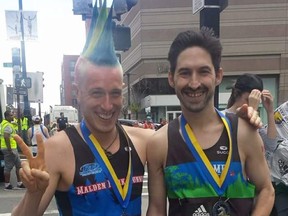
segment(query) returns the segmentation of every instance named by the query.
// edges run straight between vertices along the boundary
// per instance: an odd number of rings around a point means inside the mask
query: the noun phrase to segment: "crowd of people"
[[[172,216],[201,215],[270,215],[270,213],[281,216],[288,214],[287,196],[275,196],[275,189],[279,183],[271,181],[271,168],[266,161],[265,152],[272,154],[277,148],[280,140],[275,123],[274,116],[273,98],[270,92],[264,88],[262,81],[258,76],[250,74],[240,75],[233,87],[226,111],[220,111],[214,107],[215,88],[221,84],[224,72],[221,66],[222,45],[219,38],[215,37],[213,31],[207,28],[196,31],[191,30],[182,32],[172,42],[168,55],[171,70],[168,74],[168,82],[175,91],[180,103],[182,112],[181,116],[167,123],[164,118],[161,127],[156,132],[151,118],[147,118],[143,128],[154,129],[150,130],[118,124],[123,102],[123,72],[114,49],[112,33],[112,10],[107,10],[105,0],[99,12],[96,1],[93,11],[91,25],[83,51],[75,66],[75,81],[77,89],[77,99],[81,108],[83,119],[78,125],[65,128],[49,138],[47,130],[39,125],[39,117],[34,118],[34,133],[29,128],[28,132],[32,145],[37,145],[37,151],[32,152],[21,137],[17,135],[11,126],[13,115],[10,111],[5,111],[5,121],[1,126],[1,133],[5,135],[1,139],[1,148],[4,154],[5,164],[5,187],[9,186],[9,173],[15,164],[19,187],[26,187],[26,192],[19,204],[13,210],[12,215],[43,215],[53,197],[55,196],[60,215],[122,215],[141,216],[141,195],[143,182],[144,168],[148,164],[149,193],[148,216],[167,215],[167,197],[169,202],[168,215]],[[260,102],[267,112],[268,125],[264,127],[257,112]],[[22,164],[21,169],[17,154],[17,143],[27,158]],[[288,186],[284,184],[285,191]]]

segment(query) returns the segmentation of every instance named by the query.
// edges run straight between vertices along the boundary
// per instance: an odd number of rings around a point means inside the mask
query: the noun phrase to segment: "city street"
[[[11,215],[11,212],[14,206],[18,203],[25,192],[25,189],[17,190],[17,189],[10,191],[5,191],[4,188],[4,184],[2,181],[0,184],[0,216],[7,216]],[[147,173],[145,173],[143,186],[142,199],[142,215],[146,215],[146,213],[148,202],[147,180]],[[54,216],[58,215],[58,213],[56,204],[55,199],[53,199],[49,206],[44,215],[50,216]],[[15,171],[13,170],[11,174],[12,179],[11,183],[12,183],[14,187],[16,184],[15,175]]]

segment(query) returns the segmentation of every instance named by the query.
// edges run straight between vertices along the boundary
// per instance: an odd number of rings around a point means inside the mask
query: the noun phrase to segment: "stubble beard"
[[[178,97],[181,103],[181,106],[188,111],[194,113],[199,113],[204,110],[208,105],[209,107],[209,102],[211,101],[213,97],[213,93],[206,94],[206,97],[201,102],[197,103],[186,102],[188,101],[183,97],[178,95]]]

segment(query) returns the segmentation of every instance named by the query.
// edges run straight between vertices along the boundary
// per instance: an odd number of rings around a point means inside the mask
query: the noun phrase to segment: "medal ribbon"
[[[208,179],[212,187],[214,188],[218,195],[222,195],[224,192],[224,188],[223,190],[222,186],[227,176],[228,171],[231,163],[232,151],[232,147],[231,128],[229,120],[227,119],[225,115],[216,109],[215,109],[220,117],[227,131],[229,142],[229,148],[228,157],[225,164],[224,168],[220,176],[219,178],[219,176],[214,169],[211,163],[204,152],[196,138],[191,128],[187,122],[183,114],[181,116],[181,131],[188,147],[192,153],[198,163],[199,165],[200,163],[201,170]]]
[[[120,182],[109,160],[101,146],[98,141],[90,131],[87,127],[85,122],[86,121],[82,120],[81,125],[81,130],[85,140],[88,145],[93,153],[96,159],[99,163],[108,179],[109,180],[112,187],[113,191],[117,198],[123,209],[126,209],[129,203],[131,195],[132,187],[132,172],[131,151],[127,151],[129,152],[129,162],[127,174],[125,180],[124,187],[122,187]],[[129,140],[127,140],[128,147],[130,150],[129,141]]]

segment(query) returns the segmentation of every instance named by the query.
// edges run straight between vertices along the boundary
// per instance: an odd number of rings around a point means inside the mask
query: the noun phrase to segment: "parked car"
[[[137,127],[139,126],[139,124],[138,120],[126,119],[118,119],[119,123],[122,125],[130,126]]]

